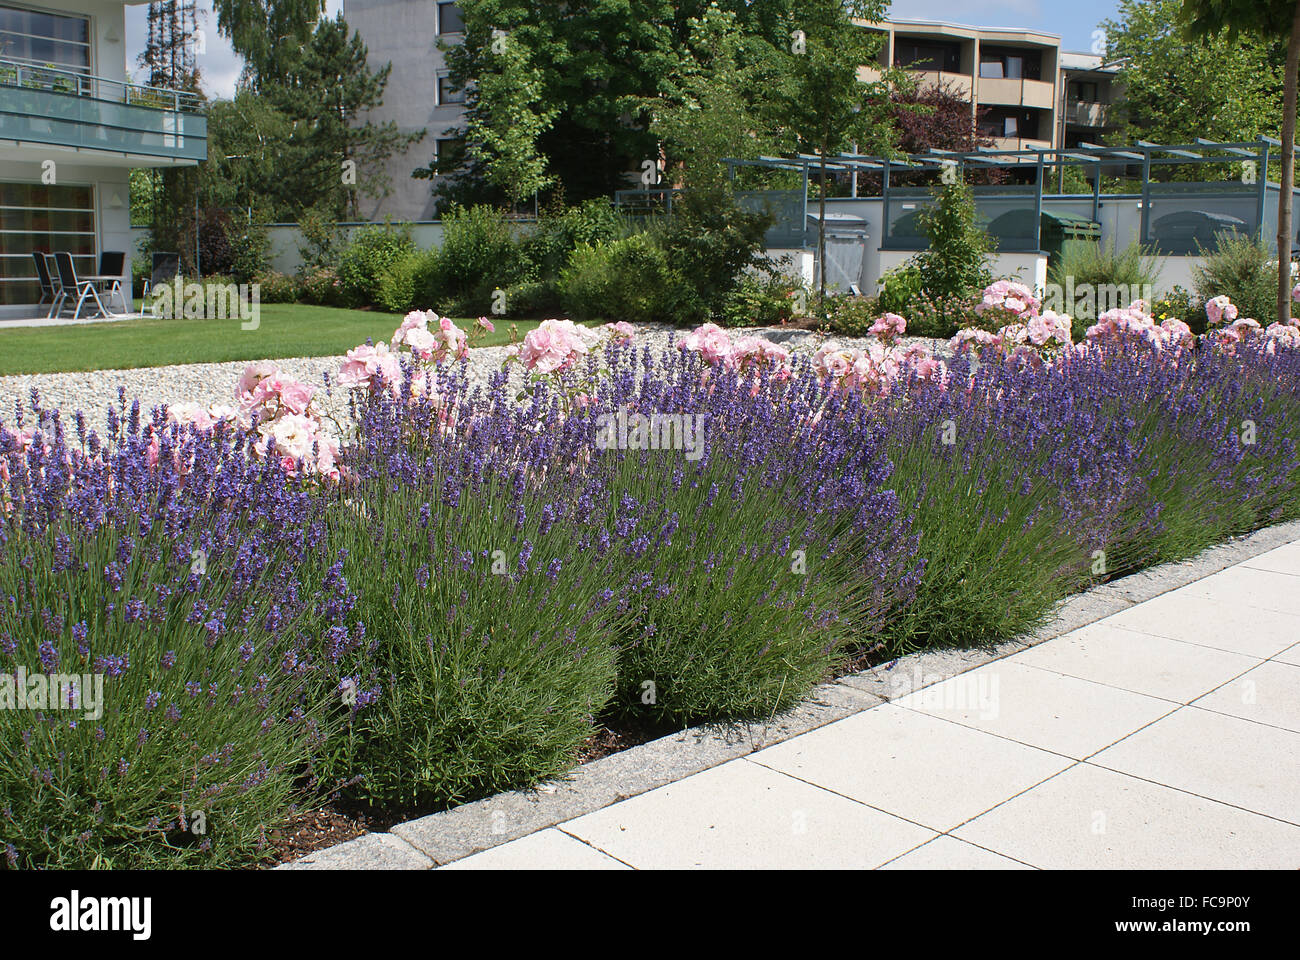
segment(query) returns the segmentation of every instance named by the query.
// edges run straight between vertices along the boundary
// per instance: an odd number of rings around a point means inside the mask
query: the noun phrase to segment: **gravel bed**
[[[84,412],[91,427],[104,424],[109,406],[116,406],[119,387],[125,387],[128,399],[138,397],[145,412],[162,403],[233,404],[235,384],[249,361],[225,362],[82,372],[0,376],[0,422],[11,422],[16,401],[28,406],[33,388],[39,392],[43,407],[61,409],[67,416],[79,409]],[[334,376],[343,357],[310,357],[275,360],[283,372],[308,383],[321,384],[326,374]],[[799,353],[811,353],[829,338],[810,331],[774,328],[731,330],[732,337],[758,333]],[[484,347],[470,351],[469,370],[472,381],[485,382],[504,363],[507,347]],[[666,346],[675,331],[668,326],[639,327],[636,341],[657,350]],[[346,391],[335,389],[330,397],[321,394],[325,412],[341,420],[347,413]],[[830,338],[839,345],[860,346],[867,341],[859,339]],[[945,353],[946,343],[926,340],[928,344]],[[511,378],[522,383],[522,371],[516,368]],[[913,338],[903,338],[902,343],[919,342]],[[676,337],[684,336],[686,331],[676,330]]]

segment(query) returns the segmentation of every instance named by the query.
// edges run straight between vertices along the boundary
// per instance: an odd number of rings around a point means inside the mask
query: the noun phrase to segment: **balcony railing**
[[[0,139],[184,161],[206,159],[206,117],[201,114],[202,100],[193,94],[0,58]]]

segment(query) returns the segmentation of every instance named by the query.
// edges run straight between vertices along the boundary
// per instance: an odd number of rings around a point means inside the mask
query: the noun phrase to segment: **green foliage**
[[[542,208],[536,225],[526,231],[520,239],[521,252],[528,264],[529,276],[532,280],[553,281],[568,263],[573,250],[580,244],[593,245],[612,241],[629,234],[631,229],[607,198],[594,198],[568,208],[556,202]]]
[[[858,338],[868,336],[870,327],[878,317],[886,311],[881,309],[878,298],[862,296],[841,295],[827,301],[827,321],[832,332],[842,336]]]
[[[907,316],[912,307],[913,302],[925,287],[925,278],[919,265],[912,259],[893,268],[882,277],[879,298],[879,306],[882,312],[890,312]]]
[[[912,258],[909,266],[898,274],[896,288],[887,296],[891,305],[908,290],[919,274],[922,281],[921,292],[912,297],[905,311],[894,310],[923,322],[929,336],[949,336],[938,331],[953,331],[968,315],[966,304],[971,295],[987,286],[993,280],[989,265],[994,242],[978,221],[972,188],[962,181],[936,188],[936,203],[920,215],[920,221],[929,243],[928,248]]]
[[[337,273],[332,267],[318,267],[303,274],[300,279],[301,285],[301,297],[306,303],[322,306],[335,306],[342,302],[341,284]]]
[[[1243,236],[1223,236],[1215,252],[1202,252],[1203,260],[1192,269],[1197,295],[1204,301],[1220,296],[1228,296],[1239,309],[1241,317],[1255,319],[1266,325],[1276,313],[1277,285],[1276,262],[1266,242]]]
[[[298,247],[301,263],[299,273],[317,268],[336,264],[339,256],[347,241],[345,232],[328,216],[319,209],[312,208],[304,211],[300,216],[298,222],[299,233],[302,241]]]
[[[417,285],[416,299],[446,312],[463,313],[449,308],[453,304],[469,305],[468,313],[475,315],[489,313],[494,289],[504,289],[528,277],[528,264],[516,239],[514,225],[499,211],[487,206],[467,208],[454,207],[443,216],[443,240],[436,259],[430,260]]]
[[[273,271],[266,271],[255,276],[254,282],[259,285],[260,302],[269,304],[278,303],[292,303],[299,299],[301,292],[299,281],[292,276]]]
[[[1165,144],[1195,143],[1197,137],[1230,142],[1252,141],[1263,135],[1277,136],[1280,130],[1285,44],[1276,35],[1266,38],[1246,34],[1233,39],[1223,27],[1247,23],[1246,19],[1209,24],[1202,43],[1188,42],[1183,16],[1209,11],[1210,4],[1180,0],[1121,0],[1115,19],[1103,22],[1108,38],[1107,56],[1121,65],[1120,79],[1125,95],[1117,106],[1129,128],[1120,134],[1119,142],[1129,143],[1139,138]],[[1227,164],[1189,166],[1178,175],[1183,178],[1212,176],[1233,177],[1235,171]],[[1251,1],[1237,5],[1244,11],[1269,6]]]
[[[228,239],[230,250],[229,274],[237,283],[251,283],[257,275],[268,270],[270,259],[270,242],[268,230],[263,219],[256,216],[246,221],[237,220],[232,224]]]
[[[1137,241],[1120,250],[1113,237],[1105,243],[1075,240],[1066,241],[1059,256],[1053,258],[1049,266],[1048,281],[1062,290],[1062,299],[1072,286],[1077,296],[1080,288],[1087,285],[1100,294],[1101,287],[1121,288],[1127,292],[1126,302],[1102,304],[1098,297],[1097,310],[1102,311],[1111,307],[1125,306],[1136,299],[1150,299],[1162,272],[1162,261]],[[1081,316],[1071,303],[1063,303],[1052,307],[1074,318],[1073,337],[1078,341],[1097,316]]]
[[[737,287],[726,299],[718,320],[720,325],[731,327],[778,326],[807,315],[807,306],[812,296],[803,283],[781,272],[750,272],[743,275]]]
[[[370,801],[444,806],[564,775],[613,688],[615,664],[608,620],[600,614],[598,592],[606,581],[590,554],[579,561],[572,552],[573,532],[569,524],[541,525],[548,492],[539,486],[527,519],[518,527],[494,505],[507,499],[511,476],[489,475],[452,510],[439,504],[420,521],[430,493],[444,488],[435,476],[414,490],[389,478],[365,484],[352,501],[336,504],[330,523],[330,551],[346,550],[345,574],[358,591],[367,637],[374,641],[374,666],[386,687],[380,702],[360,713],[339,755],[337,777],[361,776],[354,792]],[[561,571],[553,581],[546,571],[553,560]],[[520,560],[524,542],[532,552]]]
[[[721,313],[728,297],[737,287],[745,270],[764,265],[765,236],[772,222],[771,214],[748,210],[738,205],[730,192],[724,188],[687,191],[673,207],[673,214],[654,223],[649,231],[665,253],[669,270],[687,284],[677,302],[676,323],[690,323],[705,320]]]
[[[671,322],[677,317],[676,306],[685,291],[685,281],[671,268],[666,252],[646,234],[637,234],[620,240],[595,246],[583,244],[574,249],[569,265],[561,275],[558,285],[560,303],[571,317],[578,320],[599,320],[637,322]]]
[[[1193,293],[1178,285],[1162,296],[1155,299],[1152,305],[1152,313],[1157,322],[1169,319],[1180,319],[1187,323],[1197,335],[1206,331],[1207,319],[1204,308],[1204,302]]]
[[[409,255],[414,248],[408,227],[395,228],[392,224],[362,228],[354,234],[338,260],[338,275],[343,306],[356,306],[376,304],[380,278],[388,268]]]

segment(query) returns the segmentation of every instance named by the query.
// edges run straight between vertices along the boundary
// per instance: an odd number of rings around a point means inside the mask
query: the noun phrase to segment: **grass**
[[[401,316],[382,312],[323,307],[301,304],[268,304],[261,307],[259,327],[244,331],[238,319],[214,320],[143,318],[111,323],[0,329],[0,375],[48,373],[163,366],[179,364],[340,355],[368,338],[378,341],[390,338]],[[511,341],[510,328],[517,327],[519,337],[537,325],[537,321],[500,321],[496,333],[484,336],[476,346],[504,345]],[[457,321],[467,331],[470,321]]]

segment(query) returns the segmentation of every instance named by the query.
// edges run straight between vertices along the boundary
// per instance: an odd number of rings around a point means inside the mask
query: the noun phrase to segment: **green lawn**
[[[200,320],[144,318],[110,323],[8,329],[0,330],[0,375],[162,366],[175,364],[340,355],[368,338],[388,341],[401,319],[400,315],[297,304],[262,304],[259,324],[256,330],[242,330],[240,320]],[[502,321],[497,322],[497,331],[478,341],[477,346],[509,344],[511,326],[517,327],[519,337],[537,325],[536,321]],[[458,321],[467,332],[472,321]]]

